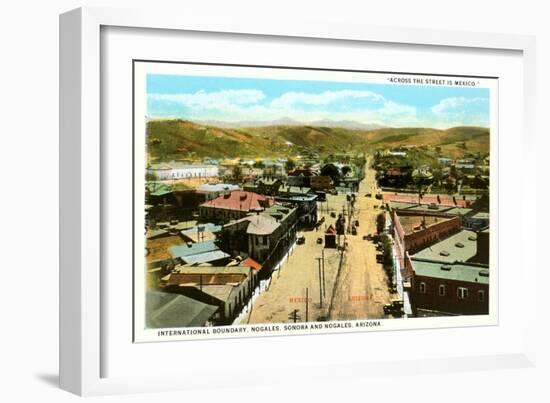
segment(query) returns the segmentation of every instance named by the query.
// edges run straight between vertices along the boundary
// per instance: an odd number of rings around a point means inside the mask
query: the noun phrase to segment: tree
[[[388,278],[388,283],[393,286],[393,278],[394,274],[393,267],[394,263],[393,258],[393,251],[391,239],[388,235],[385,235],[382,240],[383,244],[383,267],[385,271]]]
[[[333,164],[332,163],[328,163],[321,168],[321,175],[326,176],[330,176],[333,180],[336,185],[339,181],[340,177],[340,172],[338,168]]]
[[[146,174],[146,181],[150,182],[159,180],[155,172],[147,171]]]
[[[386,224],[386,220],[385,213],[381,212],[383,213],[379,213],[376,220],[377,231],[379,234],[383,232]]]
[[[290,172],[295,169],[296,165],[295,161],[293,159],[289,158],[288,158],[285,164],[286,171],[289,172]]]
[[[233,177],[236,181],[240,181],[240,180],[242,176],[242,169],[240,165],[235,165],[232,171]]]

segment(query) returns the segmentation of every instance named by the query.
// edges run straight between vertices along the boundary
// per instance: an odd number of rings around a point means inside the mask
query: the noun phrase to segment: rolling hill
[[[303,125],[281,125],[245,128],[228,128],[200,124],[185,120],[175,119],[173,120],[152,120],[147,123],[147,142],[149,155],[152,161],[166,161],[190,158],[275,157],[302,154],[310,152],[322,155],[350,151],[372,151],[378,149],[393,148],[404,145],[429,146],[441,146],[443,155],[459,156],[465,152],[462,143],[466,144],[467,149],[474,152],[489,152],[489,129],[476,127],[457,127],[445,130],[426,128],[395,128],[359,129]]]

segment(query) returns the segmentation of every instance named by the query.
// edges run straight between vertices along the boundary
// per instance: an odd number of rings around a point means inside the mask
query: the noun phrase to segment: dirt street
[[[343,266],[338,274],[338,270],[341,254],[340,250],[324,247],[324,231],[330,224],[334,224],[339,213],[345,212],[347,217],[348,204],[345,194],[327,195],[327,201],[319,204],[319,217],[325,217],[325,223],[317,230],[302,232],[306,240],[304,244],[296,246],[292,254],[279,271],[274,273],[269,288],[257,297],[251,311],[240,323],[283,323],[295,321],[291,313],[297,309],[297,322],[305,322],[307,309],[308,321],[325,320],[346,320],[376,318],[384,317],[382,308],[391,298],[386,281],[386,276],[380,264],[376,264],[376,253],[375,246],[371,241],[363,240],[363,235],[376,232],[376,217],[380,210],[372,207],[382,203],[374,198],[376,191],[375,172],[366,167],[365,178],[360,184],[353,213],[352,221],[360,220],[357,235],[346,234],[348,247],[344,255]],[[322,257],[324,249],[324,281],[319,281],[319,267],[317,258]],[[325,285],[321,307],[320,283]],[[345,238],[341,235],[338,243],[343,244]],[[322,245],[317,243],[318,237],[323,239]],[[308,303],[306,304],[306,287],[308,291]],[[371,193],[372,197],[366,198],[365,193]]]
[[[363,235],[376,233],[376,218],[380,211],[381,201],[375,198],[376,191],[375,171],[369,168],[369,161],[367,161],[364,180],[360,184],[355,205],[353,211],[352,221],[359,220],[357,235],[347,235],[346,240],[348,247],[346,251],[344,264],[337,281],[336,291],[329,316],[331,320],[347,320],[377,318],[385,317],[383,310],[383,305],[389,302],[392,297],[387,286],[387,278],[381,264],[376,263],[376,248],[374,243],[363,239]],[[373,197],[365,197],[368,192]]]

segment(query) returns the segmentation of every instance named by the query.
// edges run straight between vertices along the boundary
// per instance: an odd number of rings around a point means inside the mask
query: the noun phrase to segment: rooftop
[[[485,219],[489,220],[490,218],[490,214],[487,212],[478,212],[472,216],[472,218],[477,219]]]
[[[274,198],[278,201],[300,202],[308,202],[313,201],[317,199],[317,195],[313,194],[301,195],[295,195],[289,194],[291,195],[279,195]]]
[[[242,264],[238,266],[201,266],[203,267],[195,266],[179,265],[175,267],[174,272],[178,273],[197,274],[223,274],[221,273],[230,274],[244,274],[248,275],[250,272],[250,267],[249,267]]]
[[[218,309],[218,307],[204,303],[182,295],[149,290],[146,295],[146,326],[149,328],[162,328],[203,326],[214,314]]]
[[[213,184],[211,183],[206,183],[208,184],[203,184],[197,187],[197,191],[206,193],[209,192],[217,192],[228,191],[239,190],[240,188],[238,185],[222,183]]]
[[[258,180],[258,184],[266,185],[268,186],[276,184],[280,182],[280,180],[275,178],[261,178]]]
[[[269,215],[259,214],[253,214],[238,220],[239,222],[246,221],[250,222],[247,228],[247,234],[260,235],[269,235],[273,233],[281,224],[274,218]]]
[[[426,248],[418,252],[412,256],[413,258],[424,259],[447,262],[451,263],[458,262],[465,262],[472,258],[477,253],[477,237],[475,231],[465,230],[461,230],[461,231]]]
[[[476,201],[473,199],[466,197],[466,201],[461,197],[453,199],[453,196],[443,195],[439,195],[439,201],[438,199],[438,195],[432,194],[424,194],[421,200],[421,204],[426,204],[428,205],[434,203],[437,205],[441,204],[440,205],[452,207],[468,207]],[[418,194],[414,193],[384,193],[383,196],[384,202],[399,202],[418,203]]]
[[[409,234],[429,227],[435,224],[448,221],[452,218],[449,217],[433,216],[423,214],[413,215],[398,215],[398,219],[406,234]]]
[[[189,256],[181,257],[182,261],[188,264],[199,264],[213,262],[224,259],[230,257],[230,255],[220,250],[217,250],[198,254]]]
[[[170,285],[185,285],[189,286],[200,285],[236,285],[246,280],[248,274],[238,273],[204,273],[200,272],[198,273],[175,273],[171,274],[167,282]]]
[[[311,189],[308,187],[291,186],[287,185],[281,185],[278,190],[279,193],[283,193],[296,194],[303,195],[309,193]]]
[[[163,196],[172,193],[172,187],[166,184],[159,182],[153,181],[151,182],[147,182],[146,184],[146,188],[149,193],[150,196]]]
[[[193,242],[197,242],[212,241],[216,239],[215,233],[220,231],[222,227],[211,223],[205,223],[188,228],[181,231],[181,234]]]
[[[471,213],[473,210],[469,208],[456,207],[445,205],[436,204],[435,206],[431,206],[428,204],[417,204],[418,198],[417,198],[416,202],[407,202],[393,201],[389,202],[391,209],[401,210],[416,211],[439,212],[451,215],[465,215]]]
[[[237,190],[201,204],[201,207],[207,207],[231,210],[243,211],[247,212],[251,210],[261,210],[274,204],[273,199],[251,192]]]
[[[176,247],[183,244],[182,238],[177,235],[170,235],[166,236],[157,238],[151,238],[147,239],[146,244],[146,248],[148,252],[146,256],[146,261],[149,263],[172,259],[172,255],[170,253],[169,248]]]
[[[456,263],[452,263],[437,261],[432,261],[418,260],[414,257],[412,261],[414,267],[415,275],[422,276],[468,282],[485,284],[489,284],[489,270],[487,266],[483,265]]]
[[[185,257],[203,253],[214,251],[219,249],[213,240],[199,243],[188,243],[183,245],[179,245],[170,247],[170,251],[174,257]]]
[[[249,257],[247,259],[243,260],[241,264],[244,266],[248,266],[252,268],[255,271],[259,271],[262,269],[262,265],[253,259]]]

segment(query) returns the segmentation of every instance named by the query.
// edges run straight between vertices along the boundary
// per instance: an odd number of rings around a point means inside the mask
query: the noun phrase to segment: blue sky
[[[377,124],[394,127],[408,126],[445,128],[462,125],[489,126],[489,89],[436,86],[418,86],[398,84],[383,84],[293,80],[165,75],[148,74],[147,79],[147,113],[150,118],[181,118],[198,121],[211,120],[230,122],[263,121],[267,122],[282,119],[290,119],[305,123],[327,119],[335,121],[349,120],[367,124]]]

